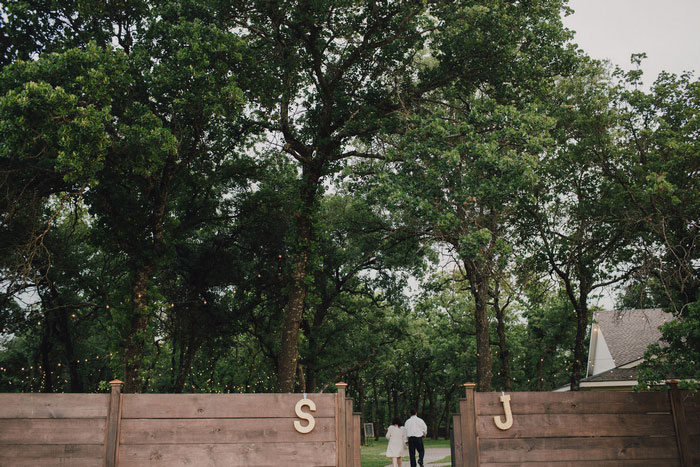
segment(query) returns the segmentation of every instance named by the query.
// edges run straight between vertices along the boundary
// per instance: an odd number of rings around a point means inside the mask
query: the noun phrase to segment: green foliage
[[[663,328],[663,343],[649,349],[640,377],[648,385],[670,376],[699,380],[698,177],[700,86],[690,75],[661,75],[649,92],[638,89],[639,71],[613,77],[566,42],[572,35],[561,26],[562,1],[343,2],[322,0],[312,2],[184,0],[122,2],[8,0],[0,8],[0,391],[104,391],[113,377],[127,378],[128,391],[187,392],[267,392],[279,389],[284,352],[294,357],[290,390],[325,391],[344,379],[362,414],[380,431],[394,417],[417,405],[435,437],[446,434],[464,382],[480,380],[488,390],[550,390],[581,376],[591,308],[588,302],[598,288],[624,281],[623,306],[664,306],[678,317]],[[285,348],[282,337],[296,325],[297,333]]]
[[[653,385],[662,385],[670,378],[683,378],[679,387],[697,390],[700,373],[698,366],[700,359],[700,303],[696,302],[688,305],[685,313],[680,317],[663,325],[660,329],[662,334],[661,342],[653,344],[646,350],[644,362],[640,366],[640,374],[639,379],[641,387]]]

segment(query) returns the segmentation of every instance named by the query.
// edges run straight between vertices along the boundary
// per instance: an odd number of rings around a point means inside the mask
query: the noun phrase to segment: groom
[[[424,466],[424,450],[423,439],[427,434],[427,427],[424,421],[418,417],[416,409],[411,409],[410,413],[411,417],[405,422],[406,435],[408,438],[408,442],[410,462],[411,467],[416,467],[415,453],[417,449],[419,455],[418,464],[422,467]]]

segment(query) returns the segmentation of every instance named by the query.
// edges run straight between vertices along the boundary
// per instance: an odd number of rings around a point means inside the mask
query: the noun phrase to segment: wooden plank
[[[120,445],[129,444],[177,444],[181,443],[194,444],[202,443],[209,444],[228,444],[269,442],[273,443],[292,442],[328,442],[335,441],[335,427],[333,418],[316,418],[316,426],[310,433],[302,434],[296,431],[292,419],[122,419],[120,430]]]
[[[354,440],[353,444],[354,456],[354,467],[361,467],[361,413],[353,413],[353,434]]]
[[[111,388],[108,417],[106,423],[105,456],[105,467],[115,467],[117,458],[120,421],[122,393],[121,392],[121,386],[122,382],[118,380],[110,381]]]
[[[700,465],[700,435],[690,436],[691,450],[691,455],[693,459],[693,465]]]
[[[346,463],[347,467],[354,467],[354,454],[353,443],[354,439],[353,432],[353,428],[354,424],[353,419],[353,401],[351,398],[347,398],[345,402],[346,423],[345,427],[346,433]]]
[[[68,466],[93,466],[102,464],[104,449],[103,445],[93,444],[86,445],[78,444],[65,444],[63,445],[0,445],[0,466]]]
[[[510,404],[513,415],[532,414],[551,414],[612,413],[616,414],[629,413],[670,413],[670,406],[668,400],[664,393],[656,392],[645,392],[639,393],[623,391],[595,392],[520,392],[508,393],[511,397]],[[476,393],[477,415],[502,415],[504,411],[503,404],[499,401],[500,393]]]
[[[480,439],[480,455],[481,461],[487,463],[510,462],[583,461],[596,462],[600,460],[606,461],[615,460],[620,462],[632,460],[664,459],[678,462],[678,455],[674,437],[663,437],[659,438],[645,437],[597,437],[593,438],[529,438],[507,439]]]
[[[460,415],[453,415],[453,428],[454,456],[455,454],[454,465],[457,466],[462,466],[464,462],[462,454],[463,452],[461,425]]]
[[[296,418],[294,409],[297,402],[304,397],[303,394],[293,394],[123,394],[123,401],[122,418],[133,418],[248,418]],[[334,417],[334,394],[307,394],[307,397],[315,403],[317,409],[313,413],[314,417]]]
[[[0,394],[0,419],[15,418],[106,418],[109,401],[109,394]]]
[[[691,410],[700,412],[700,393],[687,391],[680,391],[681,396],[683,403],[687,410]]]
[[[336,394],[335,404],[336,408],[335,424],[337,447],[337,467],[350,467],[346,465],[347,451],[347,447],[346,432],[345,428],[346,424],[345,395],[347,384],[342,382],[336,384],[338,391]]]
[[[550,437],[555,438],[561,437],[610,436],[674,436],[673,422],[670,415],[663,414],[657,415],[633,414],[585,414],[581,415],[565,414],[536,414],[532,415],[514,415],[512,428],[504,431],[497,428],[494,422],[493,416],[477,416],[477,433],[481,439],[488,438]]]
[[[678,382],[675,380],[669,382],[670,388],[668,392],[668,396],[670,403],[678,451],[681,465],[685,467],[690,467],[692,457],[688,428],[688,422],[683,404],[683,399],[677,386]]]
[[[460,415],[462,442],[462,458],[464,467],[479,467],[479,455],[477,439],[478,433],[476,415],[476,407],[475,384],[471,383],[465,384],[466,395],[466,399],[460,399]]]
[[[42,444],[98,444],[104,447],[105,437],[105,419],[0,419],[0,445],[15,444],[21,445]]]
[[[185,466],[189,467],[208,466],[248,466],[267,467],[290,466],[294,465],[314,467],[322,467],[335,466],[336,458],[336,447],[334,442],[321,442],[317,443],[300,442],[296,443],[256,443],[234,444],[188,444],[166,445],[120,445],[119,467],[170,467]]]
[[[695,436],[700,435],[700,408],[694,408],[684,404],[685,410],[685,418],[688,425],[688,434],[691,436]]]
[[[589,461],[536,462],[532,463],[527,462],[507,463],[482,463],[479,467],[519,467],[523,466],[544,467],[592,467],[593,464],[595,467],[648,467],[652,466],[675,467],[681,466],[678,462],[661,459],[649,459],[651,460],[637,461],[633,460],[622,463],[619,461],[599,461],[594,464]]]

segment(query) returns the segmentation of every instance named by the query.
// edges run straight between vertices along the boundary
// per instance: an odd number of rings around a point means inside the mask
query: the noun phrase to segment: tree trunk
[[[294,391],[298,360],[298,340],[307,291],[307,266],[310,258],[313,238],[312,219],[320,175],[304,166],[303,182],[300,190],[301,204],[301,211],[294,213],[297,217],[299,249],[293,264],[291,274],[291,290],[285,309],[285,314],[281,340],[281,348],[278,367],[277,384],[278,391],[282,393],[289,393]]]
[[[542,391],[543,389],[543,381],[544,355],[543,353],[541,357],[537,362],[537,367],[535,391]]]
[[[392,390],[393,414],[392,418],[399,417],[399,412],[398,393],[398,389],[395,384],[396,383],[392,384]]]
[[[70,380],[70,389],[72,393],[80,393],[85,392],[83,384],[79,377],[78,373],[77,362],[76,364],[72,338],[70,330],[70,322],[68,318],[69,311],[65,309],[57,310],[59,322],[59,333],[65,349],[65,353],[68,365]]]
[[[428,425],[430,426],[431,430],[431,439],[436,440],[438,435],[439,420],[436,413],[436,391],[426,383],[426,396],[429,402],[429,408],[428,415],[429,421]]]
[[[574,350],[574,355],[570,380],[570,389],[573,391],[579,391],[584,358],[585,360],[585,340],[587,332],[588,322],[587,292],[582,291],[579,296],[578,304],[575,308],[577,319],[577,329]]]
[[[473,269],[469,275],[472,291],[475,301],[475,320],[477,352],[477,390],[481,392],[490,392],[492,383],[492,357],[490,345],[490,331],[489,327],[487,306],[488,302],[488,279],[480,276]]]
[[[450,408],[453,395],[455,390],[458,386],[451,384],[443,395],[444,397],[444,409],[442,414],[440,418],[444,421],[445,431],[445,439],[450,439],[450,434],[451,418],[450,416],[451,412]]]
[[[141,392],[143,389],[139,374],[143,364],[142,360],[145,348],[146,333],[148,324],[148,314],[146,298],[147,287],[153,268],[151,265],[147,265],[136,271],[132,284],[131,298],[132,306],[130,311],[131,315],[129,335],[125,344],[124,357],[124,393]]]
[[[171,391],[174,393],[181,393],[183,392],[187,376],[190,374],[190,368],[198,346],[196,342],[196,338],[190,334],[187,339],[187,343],[182,343],[181,346],[186,346],[185,350],[181,348],[179,362],[175,384]]]
[[[505,321],[505,310],[500,306],[499,295],[499,289],[497,285],[493,296],[495,310],[497,318],[497,331],[499,342],[501,363],[504,379],[504,389],[510,392],[512,388],[511,381],[511,373],[509,357],[509,351],[506,340]]]
[[[307,262],[310,254],[306,249],[298,254],[293,266],[292,277],[292,286],[288,302],[285,308],[285,316],[282,333],[280,359],[279,363],[277,385],[280,393],[294,393],[295,377],[298,361],[298,343],[300,324],[304,308],[304,304],[307,292],[305,283]],[[303,243],[310,242],[310,235],[303,239]]]
[[[376,374],[372,379],[372,386],[374,398],[374,402],[372,410],[373,411],[372,415],[372,419],[374,423],[375,433],[375,441],[379,440],[379,429],[380,425],[379,414],[379,394],[377,389]]]
[[[44,386],[42,392],[50,393],[54,393],[52,370],[52,365],[50,357],[51,349],[51,330],[52,324],[50,319],[47,315],[44,320],[44,324],[40,345],[41,360],[44,378]]]

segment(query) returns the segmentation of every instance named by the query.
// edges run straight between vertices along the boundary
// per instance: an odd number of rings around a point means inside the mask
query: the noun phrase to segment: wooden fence
[[[353,400],[345,397],[346,383],[337,383],[337,394],[121,394],[121,382],[113,381],[111,394],[0,394],[0,466],[188,466],[335,466],[360,467],[360,414],[353,414]]]
[[[667,392],[518,392],[506,394],[474,392],[474,384],[466,384],[466,398],[460,401],[460,414],[454,416],[454,465],[469,467],[501,467],[527,465],[567,467],[586,466],[700,466],[700,395],[677,390],[675,381]]]

